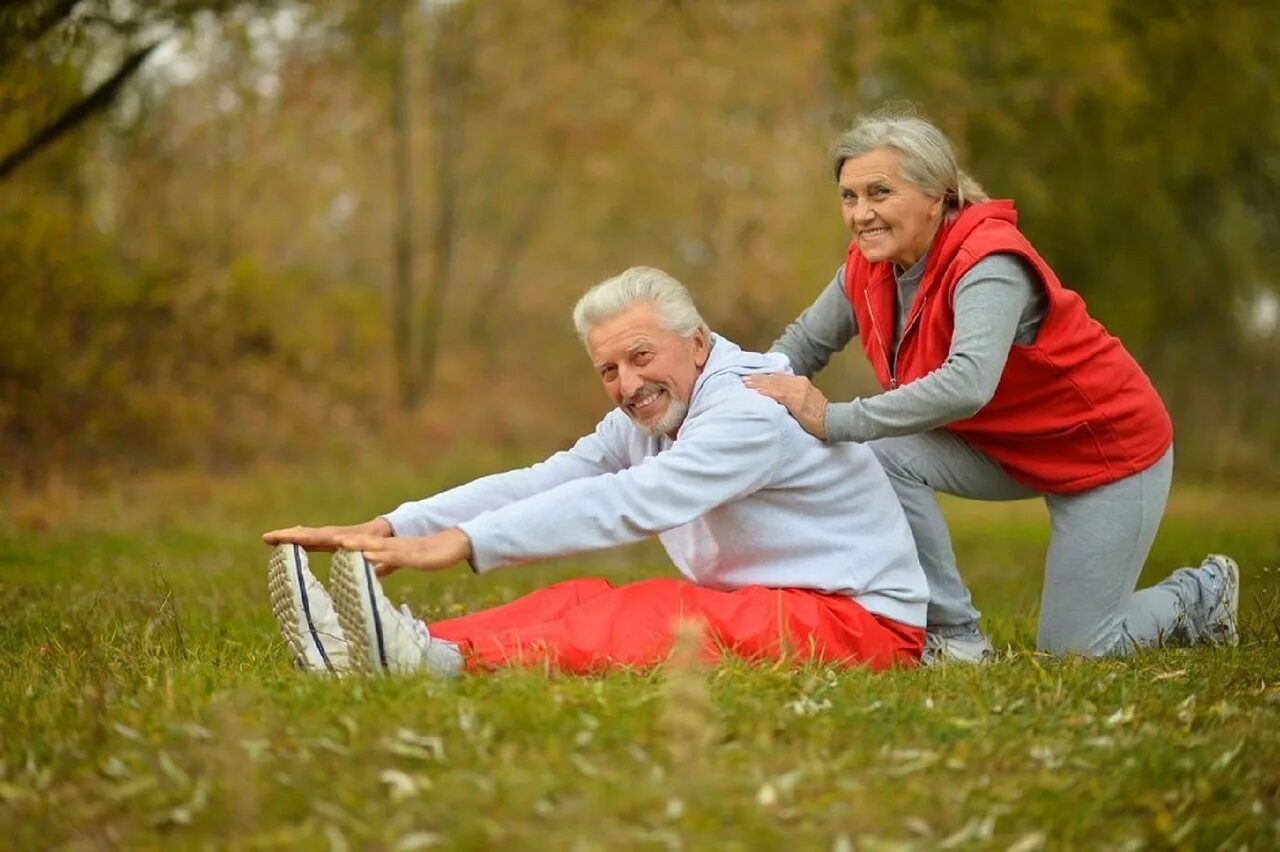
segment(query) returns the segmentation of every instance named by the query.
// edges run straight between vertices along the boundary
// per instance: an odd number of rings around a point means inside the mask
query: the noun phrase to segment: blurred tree
[[[436,375],[438,352],[446,298],[452,286],[460,223],[459,204],[461,158],[464,150],[475,48],[472,21],[472,4],[436,3],[432,8],[430,97],[433,140],[435,207],[432,240],[432,270],[424,300],[420,325],[422,342],[421,361],[424,394],[431,393]]]
[[[1280,402],[1257,389],[1275,372],[1280,339],[1266,311],[1280,278],[1277,214],[1277,14],[1269,4],[1094,0],[1027,5],[1005,0],[792,0],[500,3],[459,0],[138,3],[10,3],[0,11],[0,154],[16,151],[157,38],[169,41],[114,91],[111,113],[9,172],[0,202],[0,445],[34,471],[91,460],[228,462],[313,454],[332,441],[396,434],[398,450],[459,436],[497,446],[545,449],[571,439],[605,406],[567,321],[571,304],[588,285],[637,262],[666,267],[689,286],[714,328],[759,349],[829,281],[846,244],[824,152],[833,132],[855,114],[897,97],[916,101],[956,139],[967,167],[996,195],[1016,198],[1025,229],[1065,279],[1148,366],[1175,415],[1182,470],[1273,472],[1280,450]],[[832,393],[870,390],[864,358],[846,352],[821,377]],[[41,13],[73,9],[41,32]]]
[[[39,47],[46,38],[56,36],[65,46],[87,47],[94,58],[114,57],[114,70],[87,91],[62,107],[52,118],[29,130],[19,142],[0,157],[0,179],[4,179],[31,157],[113,103],[128,80],[134,76],[157,47],[199,13],[220,13],[234,6],[247,5],[246,0],[162,0],[146,3],[114,3],[109,0],[13,0],[0,9],[0,76],[6,73],[9,66]],[[255,4],[266,8],[274,4],[271,0],[260,0]],[[87,55],[78,61],[89,64]]]
[[[407,410],[418,404],[422,391],[419,366],[414,354],[413,318],[414,314],[413,289],[413,202],[412,133],[413,119],[412,76],[410,43],[412,25],[411,4],[406,0],[387,6],[387,25],[393,45],[391,71],[392,97],[392,122],[395,146],[392,174],[395,204],[394,253],[395,260],[391,304],[392,337],[398,378],[400,405]]]

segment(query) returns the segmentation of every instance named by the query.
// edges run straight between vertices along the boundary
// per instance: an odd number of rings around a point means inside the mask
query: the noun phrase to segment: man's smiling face
[[[638,302],[593,326],[585,337],[587,350],[610,398],[644,431],[651,435],[674,434],[685,417],[694,385],[706,362],[710,348],[706,331],[700,328],[690,338],[684,338],[660,325],[655,307],[650,302]]]

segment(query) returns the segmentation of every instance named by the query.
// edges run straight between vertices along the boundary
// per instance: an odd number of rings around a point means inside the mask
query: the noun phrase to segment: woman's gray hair
[[[898,106],[858,117],[850,128],[836,139],[831,148],[831,158],[835,179],[839,180],[841,170],[846,160],[862,156],[882,148],[888,148],[898,153],[903,176],[928,196],[944,198],[944,218],[951,219],[967,204],[988,201],[989,197],[980,185],[959,168],[951,145],[945,134],[933,124],[913,111]]]
[[[700,328],[708,330],[686,288],[672,276],[656,268],[637,265],[594,286],[578,300],[573,311],[573,321],[578,334],[584,343],[590,330],[599,323],[623,311],[637,302],[649,302],[655,307],[661,327],[688,339]]]

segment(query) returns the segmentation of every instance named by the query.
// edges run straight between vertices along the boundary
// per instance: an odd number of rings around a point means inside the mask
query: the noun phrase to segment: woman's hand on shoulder
[[[745,385],[782,404],[807,432],[821,439],[826,439],[825,419],[828,401],[824,394],[806,377],[776,373],[749,375],[744,380]]]

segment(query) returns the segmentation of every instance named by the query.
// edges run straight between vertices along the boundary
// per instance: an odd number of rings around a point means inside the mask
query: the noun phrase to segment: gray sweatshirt
[[[825,424],[829,441],[860,441],[918,433],[972,416],[993,397],[1012,345],[1033,343],[1047,308],[1047,299],[1035,275],[1020,257],[997,253],[978,262],[958,281],[953,295],[954,329],[948,357],[937,370],[898,388],[869,397],[828,404]],[[832,354],[842,349],[859,332],[844,287],[844,265],[812,305],[786,329],[770,350],[785,355],[796,374],[810,376],[826,365]],[[892,346],[895,353],[927,260],[927,254],[908,270],[895,270],[898,309]]]
[[[485,477],[421,501],[405,503],[385,516],[396,535],[419,536],[459,526],[472,542],[474,569],[481,573],[500,566],[626,544],[657,535],[681,574],[700,585],[727,591],[752,585],[808,589],[851,596],[870,611],[913,626],[924,626],[928,588],[904,514],[885,475],[869,449],[857,444],[825,444],[804,432],[781,405],[742,385],[743,376],[786,369],[779,357],[746,352],[722,337],[712,334],[712,351],[692,393],[689,411],[675,439],[646,436],[617,408],[571,448],[530,467]]]

